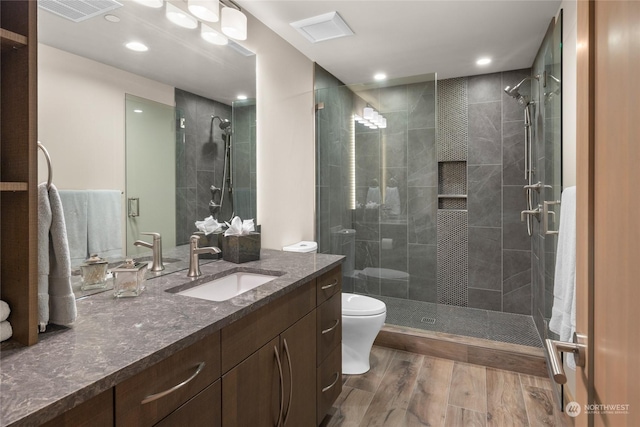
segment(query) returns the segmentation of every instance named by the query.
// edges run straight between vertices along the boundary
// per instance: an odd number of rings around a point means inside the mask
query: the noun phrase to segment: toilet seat
[[[381,301],[367,296],[348,293],[342,293],[342,316],[372,316],[386,313],[386,305]]]

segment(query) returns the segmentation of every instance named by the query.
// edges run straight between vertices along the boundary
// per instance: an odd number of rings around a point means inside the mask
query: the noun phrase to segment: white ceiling
[[[293,0],[289,1],[269,0],[236,0],[240,5],[308,57],[348,84],[371,82],[374,72],[383,71],[391,79],[436,72],[439,79],[472,75],[530,67],[552,18],[557,14],[561,2],[557,0],[444,1],[422,0],[405,1],[397,0]],[[356,35],[312,44],[294,29],[289,23],[337,10]],[[494,60],[489,66],[479,67],[474,63],[481,56],[490,56]]]

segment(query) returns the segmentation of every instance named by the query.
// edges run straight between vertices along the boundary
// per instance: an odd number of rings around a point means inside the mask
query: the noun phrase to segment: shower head
[[[232,132],[231,126],[231,122],[227,119],[223,119],[220,117],[216,115],[211,115],[212,123],[214,119],[218,119],[220,121],[219,128],[227,135],[228,135]]]
[[[508,95],[512,97],[520,104],[524,106],[528,105],[530,101],[526,96],[519,93],[519,89],[522,84],[526,81],[534,79],[539,80],[539,74],[534,76],[528,76],[521,80],[519,83],[512,87],[507,85],[504,90]]]

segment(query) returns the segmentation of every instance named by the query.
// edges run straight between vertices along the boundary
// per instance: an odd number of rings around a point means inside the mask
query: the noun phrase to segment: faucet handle
[[[157,232],[140,232],[141,235],[146,235],[153,236],[155,241],[155,239],[159,239],[161,238],[161,234]]]

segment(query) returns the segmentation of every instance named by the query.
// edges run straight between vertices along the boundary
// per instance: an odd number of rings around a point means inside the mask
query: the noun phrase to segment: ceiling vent
[[[101,15],[109,11],[113,10],[123,5],[113,0],[38,0],[38,6],[42,9],[75,22],[80,22],[95,16]]]
[[[314,43],[342,37],[354,35],[353,32],[346,23],[336,11],[290,23],[297,30],[306,38],[311,42]]]

